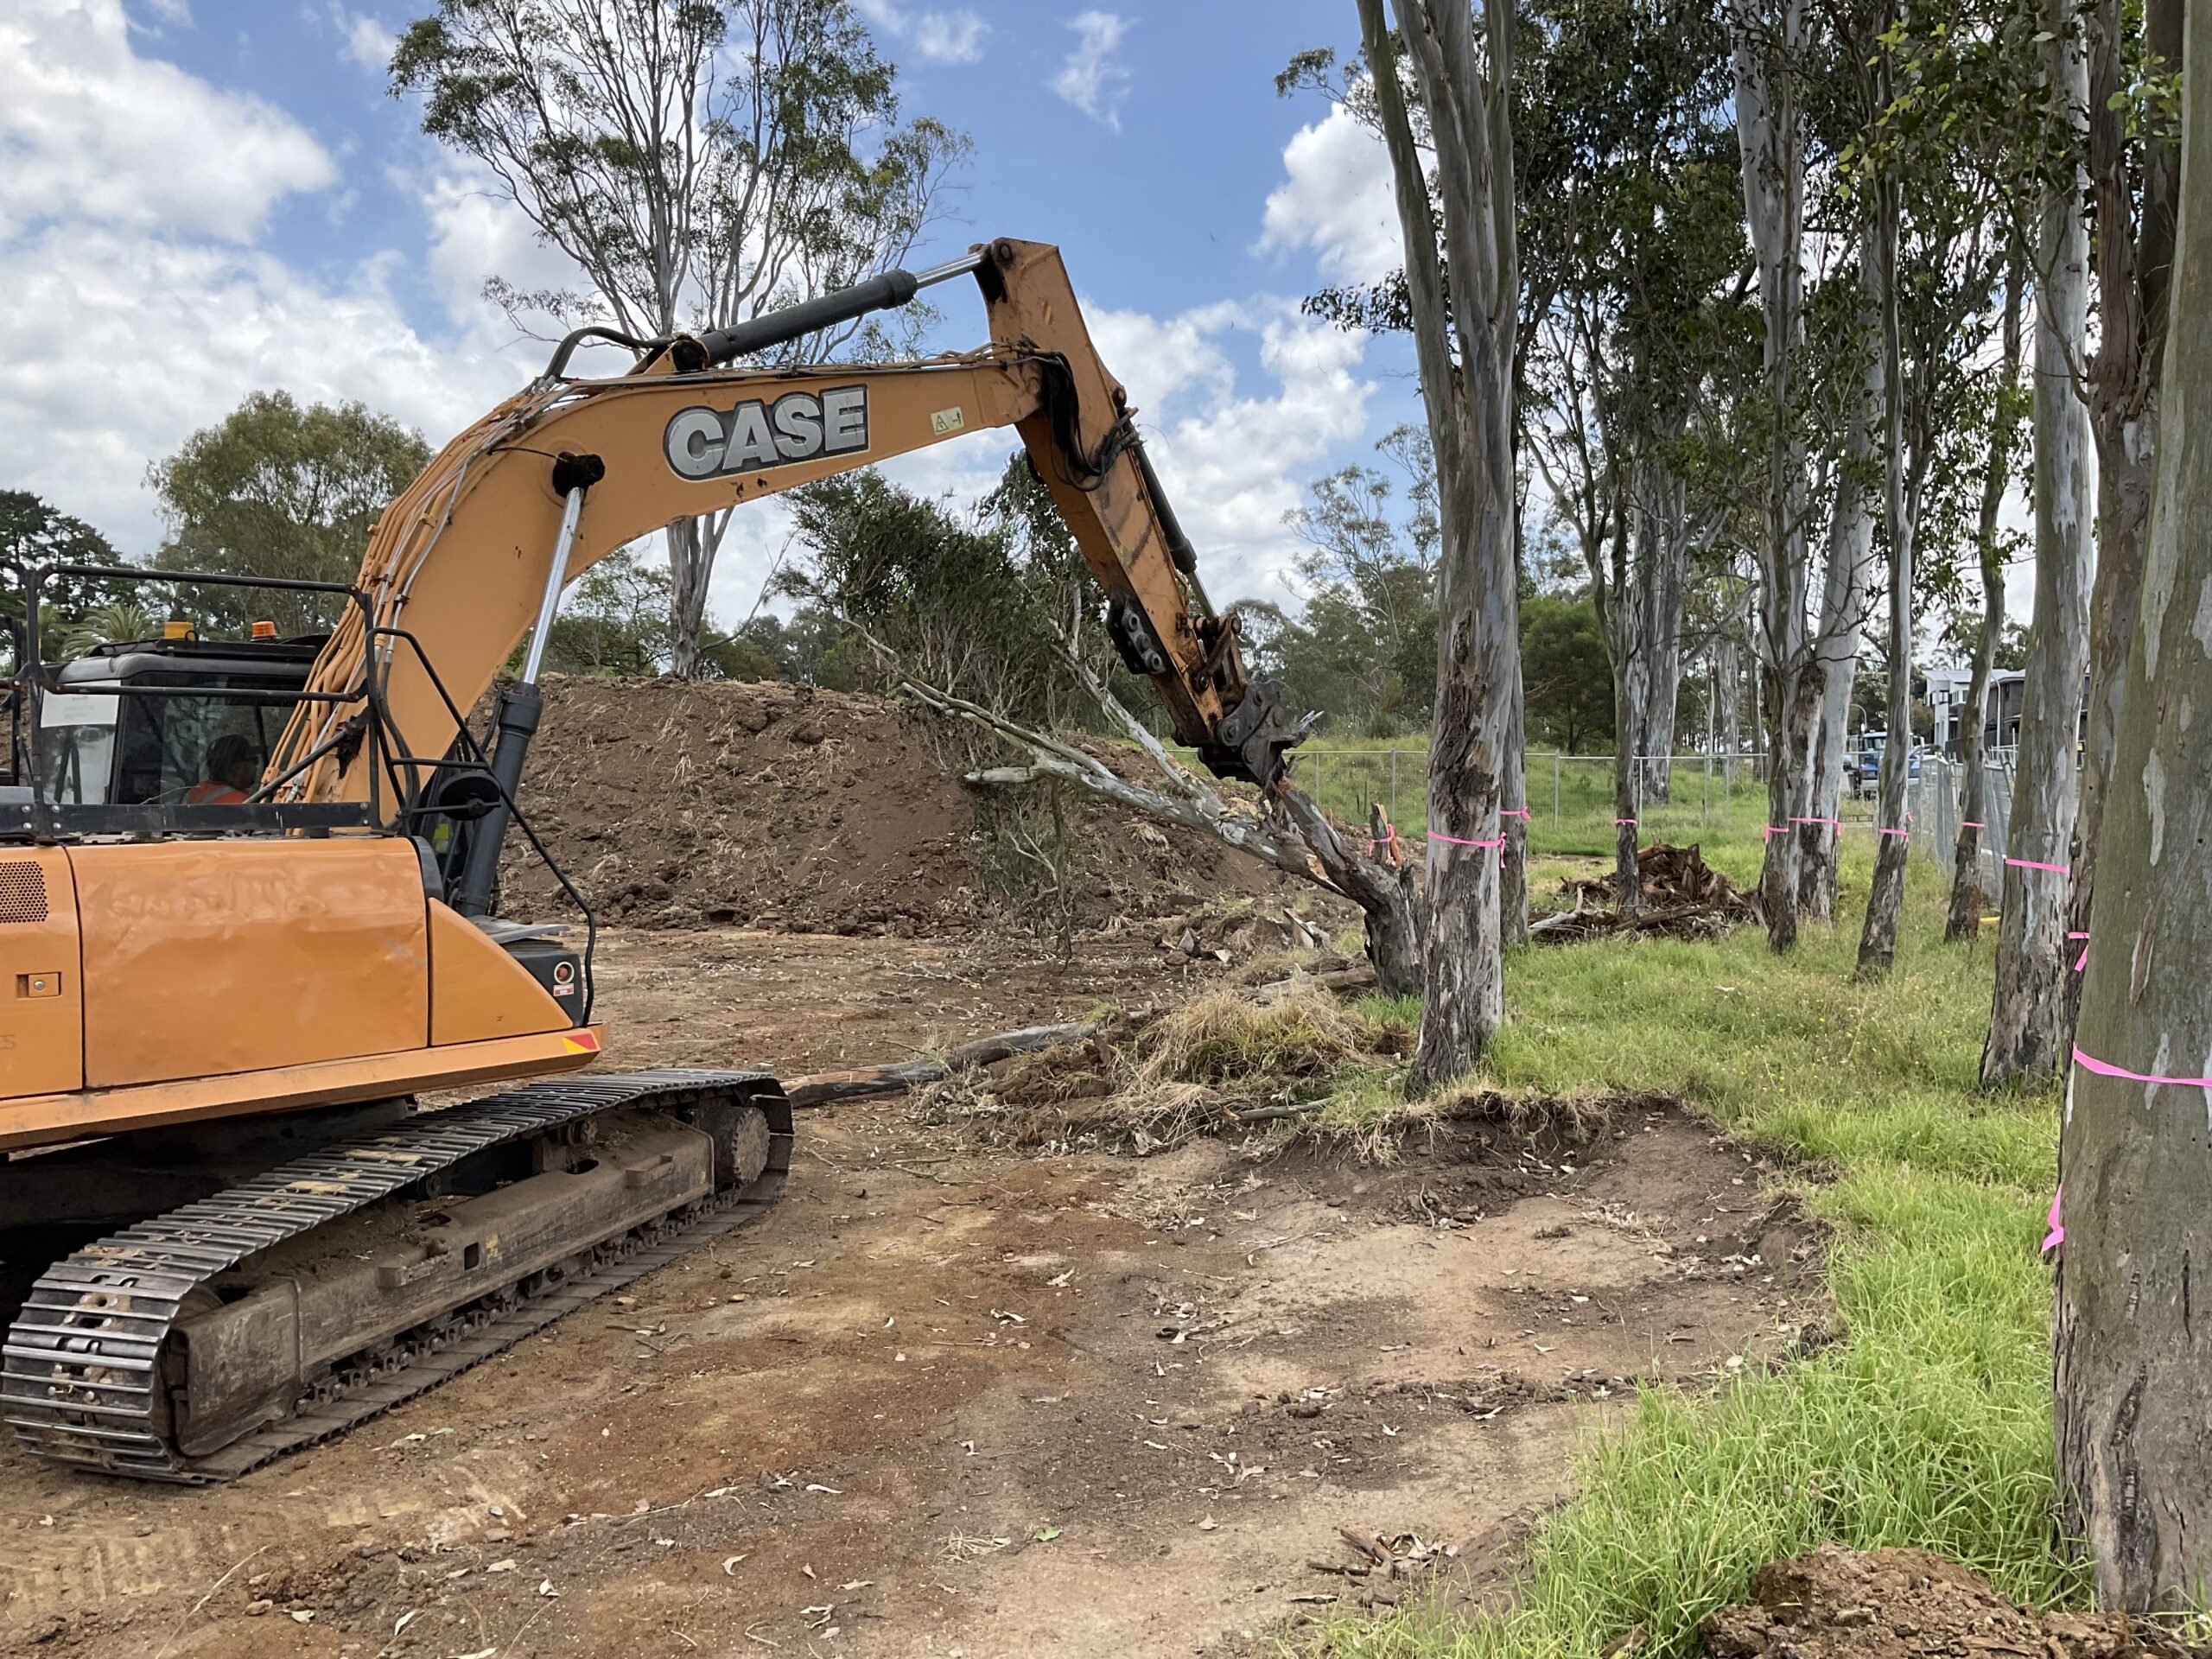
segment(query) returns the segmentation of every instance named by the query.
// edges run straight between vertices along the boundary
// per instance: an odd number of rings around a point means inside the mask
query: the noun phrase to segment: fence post
[[[1561,759],[1560,751],[1554,750],[1554,827],[1556,832],[1560,823],[1560,781]]]
[[[1395,826],[1398,820],[1398,762],[1399,750],[1394,746],[1390,752],[1390,820]]]

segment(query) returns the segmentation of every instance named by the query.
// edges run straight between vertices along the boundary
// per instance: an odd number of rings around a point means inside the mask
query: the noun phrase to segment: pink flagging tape
[[[2095,1058],[2076,1046],[2071,1053],[2074,1061],[2093,1073],[2121,1080],[2134,1081],[2151,1085],[2164,1085],[2212,1089],[2212,1077],[2171,1077],[2139,1073]]]
[[[2062,1214],[2063,1183],[2056,1188],[2047,1217],[2048,1233],[2041,1246],[2041,1253],[2047,1254],[2063,1244],[2065,1236],[2061,1218]]]
[[[1763,831],[1763,840],[1776,835],[1786,835],[1789,832],[1786,827],[1768,825]]]
[[[1427,839],[1444,842],[1453,845],[1483,848],[1503,848],[1504,836],[1484,839],[1466,839],[1432,831],[1427,833]]]
[[[1789,821],[1794,824],[1808,824],[1833,826],[1840,829],[1842,825],[1840,818],[1832,817],[1793,817]]]
[[[2074,966],[2074,970],[2078,972],[2084,969],[2088,957],[2088,947],[2087,942],[2090,937],[2088,932],[2075,932],[2069,931],[2066,936],[2069,940],[2079,939],[2084,942],[2082,950],[2079,957]]]
[[[1501,817],[1518,817],[1524,820],[1530,819],[1530,811],[1526,809],[1501,809],[1500,814]]]
[[[2063,874],[2070,874],[2069,868],[2061,864],[2008,857],[2002,860],[2005,865],[2029,869],[2032,869]]]
[[[1877,835],[1891,836],[1909,836],[1910,830],[1902,828],[1877,827]]]
[[[1961,828],[1984,829],[1987,827],[1986,821],[1961,821]]]
[[[1386,850],[1395,848],[1400,838],[1395,825],[1390,825],[1385,836],[1378,840],[1370,836],[1369,857],[1380,857]]]
[[[1632,817],[1627,818],[1616,818],[1613,822],[1617,827],[1625,826],[1630,827],[1636,827],[1639,820]]]

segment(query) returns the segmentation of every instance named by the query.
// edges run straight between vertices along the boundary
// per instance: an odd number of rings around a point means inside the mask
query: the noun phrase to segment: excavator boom
[[[1294,735],[1273,686],[1247,675],[1235,616],[1215,613],[1198,579],[1195,557],[1146,454],[1124,390],[1098,359],[1056,249],[1001,238],[919,277],[900,271],[728,330],[634,344],[639,359],[626,375],[574,380],[559,374],[578,337],[564,342],[550,372],[451,442],[378,520],[360,576],[373,619],[344,618],[310,681],[310,693],[340,696],[372,677],[417,768],[454,741],[455,711],[471,709],[559,588],[625,544],[682,519],[707,518],[776,493],[988,428],[1015,427],[1105,596],[1109,632],[1127,664],[1152,681],[1183,742],[1220,774],[1271,785]],[[728,366],[826,326],[910,298],[920,285],[972,272],[984,296],[992,339],[981,350],[914,363],[772,368]],[[339,740],[347,709],[303,704],[271,764],[285,799],[365,799],[371,781]],[[395,817],[421,787],[402,766],[383,785]],[[406,631],[410,643],[366,637],[372,626]]]

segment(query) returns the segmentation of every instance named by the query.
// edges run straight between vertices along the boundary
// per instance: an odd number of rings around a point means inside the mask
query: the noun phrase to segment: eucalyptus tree
[[[2019,429],[2029,403],[2020,371],[2026,276],[2024,257],[2016,241],[2005,273],[1998,373],[1989,400],[1987,448],[1973,537],[1980,601],[1978,624],[1971,635],[1969,687],[1961,716],[1959,823],[1953,858],[1953,884],[1945,930],[1946,941],[1973,940],[1978,934],[1985,899],[1980,880],[1981,836],[1986,824],[1989,796],[1986,735],[1988,692],[2005,625],[2005,563],[2018,536],[2001,523],[2002,505],[2018,470]]]
[[[2073,844],[2069,931],[2087,931],[2098,861],[2098,834],[2109,791],[2131,642],[2138,612],[2157,442],[2178,176],[2177,74],[2182,50],[2183,0],[2146,0],[2139,8],[2113,0],[2094,0],[2084,14],[2089,90],[2086,114],[2088,178],[2094,205],[2097,342],[2086,372],[2090,423],[2098,461],[2097,565],[2090,598],[2090,668],[2079,807]],[[2069,1002],[2079,995],[2079,976],[2066,980]]]
[[[1726,38],[1708,7],[1623,0],[1570,0],[1537,8],[1528,27],[1535,41],[1519,94],[1523,187],[1533,207],[1523,217],[1524,295],[1545,302],[1525,316],[1521,421],[1524,448],[1543,480],[1550,515],[1573,532],[1613,673],[1617,887],[1624,911],[1638,905],[1637,819],[1645,803],[1666,798],[1681,676],[1686,608],[1693,571],[1715,534],[1706,501],[1692,487],[1684,452],[1717,356],[1726,352],[1745,256],[1730,124]]]
[[[2007,834],[1991,1017],[1980,1071],[1985,1087],[2019,1076],[2048,1077],[2063,1063],[2068,977],[2075,957],[2069,944],[2069,867],[2077,804],[2076,735],[2088,659],[2088,592],[2094,558],[2088,419],[2075,385],[2086,324],[2088,245],[2079,147],[2065,141],[2041,181],[2034,267],[2037,292],[2033,333],[2035,601],[2024,686],[2019,747]],[[2088,69],[2075,0],[2045,0],[2038,36],[2047,130],[2071,137],[2086,118]]]
[[[1404,286],[1436,469],[1440,518],[1438,678],[1431,744],[1423,1016],[1410,1080],[1415,1086],[1441,1082],[1473,1066],[1503,1019],[1500,886],[1505,811],[1518,801],[1519,743],[1510,729],[1519,708],[1517,494],[1513,438],[1513,384],[1519,330],[1512,125],[1508,94],[1513,71],[1514,21],[1510,7],[1486,0],[1479,18],[1466,0],[1393,0],[1394,35],[1380,0],[1357,0],[1364,60],[1390,162],[1405,257]],[[1434,161],[1433,175],[1415,130],[1416,107]]]
[[[2025,37],[2011,7],[1982,16],[1955,6],[1926,11],[1891,0],[1849,8],[1840,31],[1858,62],[1865,130],[1843,153],[1843,177],[1872,207],[1874,295],[1879,316],[1883,538],[1887,561],[1887,733],[1879,779],[1878,844],[1857,963],[1861,976],[1885,973],[1894,958],[1907,856],[1906,795],[1911,744],[1911,662],[1918,626],[1922,535],[1932,505],[1960,499],[1954,480],[1970,474],[1961,442],[1984,407],[1989,334],[2018,238],[2010,199],[2018,133],[2005,116]]]
[[[482,166],[543,242],[574,265],[579,286],[529,290],[495,273],[485,288],[524,327],[606,319],[632,337],[652,337],[741,321],[900,264],[932,219],[946,171],[966,153],[967,139],[930,118],[900,120],[895,67],[880,57],[849,0],[441,0],[403,35],[390,66],[392,92],[420,95],[423,130]],[[731,514],[676,520],[666,531],[672,582],[671,653],[678,675],[698,672],[709,583]],[[861,324],[812,334],[787,349],[798,360],[823,360],[858,339],[880,344]]]
[[[2212,1573],[2212,1462],[2203,1453],[2212,1382],[2203,1356],[2202,1262],[2212,1255],[2212,1139],[2206,1135],[2206,1099],[2212,1084],[2212,1003],[2204,995],[2202,966],[2212,947],[2212,480],[2189,423],[2212,406],[2212,333],[2177,327],[2164,340],[2161,417],[2138,608],[2117,721],[2112,790],[2106,804],[2078,1034],[2061,1135],[2060,1257],[2055,1338],[2056,1464],[2064,1536],[2087,1545],[2100,1604],[2128,1611],[2198,1611]],[[2212,21],[2199,6],[2187,18],[2171,312],[2177,320],[2212,314]]]
[[[1788,828],[1810,802],[1800,783],[1808,779],[1819,703],[1807,621],[1808,584],[1805,448],[1796,414],[1796,368],[1803,336],[1807,124],[1803,97],[1810,42],[1804,0],[1730,0],[1725,11],[1732,43],[1737,124],[1746,219],[1758,276],[1763,338],[1761,527],[1756,547],[1760,611],[1755,637],[1768,741],[1768,827],[1759,892],[1771,949],[1793,949],[1798,935],[1800,842]]]

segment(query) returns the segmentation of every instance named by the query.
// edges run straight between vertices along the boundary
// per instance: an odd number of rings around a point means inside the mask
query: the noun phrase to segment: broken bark
[[[1799,840],[1789,832],[1791,818],[1808,813],[1811,731],[1818,711],[1817,688],[1809,683],[1805,613],[1808,582],[1803,501],[1803,455],[1792,418],[1794,355],[1802,331],[1805,131],[1796,71],[1806,45],[1803,0],[1762,5],[1732,0],[1727,17],[1732,48],[1736,111],[1748,227],[1758,269],[1764,327],[1763,361],[1770,440],[1764,496],[1764,532],[1759,545],[1760,625],[1756,639],[1768,741],[1769,823],[1784,832],[1767,836],[1759,898],[1772,950],[1793,949],[1798,935]]]
[[[1363,53],[1391,164],[1420,381],[1436,461],[1442,537],[1437,566],[1438,682],[1433,722],[1424,923],[1424,1007],[1409,1087],[1439,1084],[1473,1067],[1503,1018],[1498,847],[1519,673],[1513,376],[1518,327],[1513,149],[1509,107],[1514,16],[1502,4],[1484,7],[1479,43],[1472,7],[1444,0],[1392,0],[1399,30],[1388,28],[1382,0],[1357,0]],[[1426,117],[1429,150],[1416,141],[1401,68],[1401,43]]]

